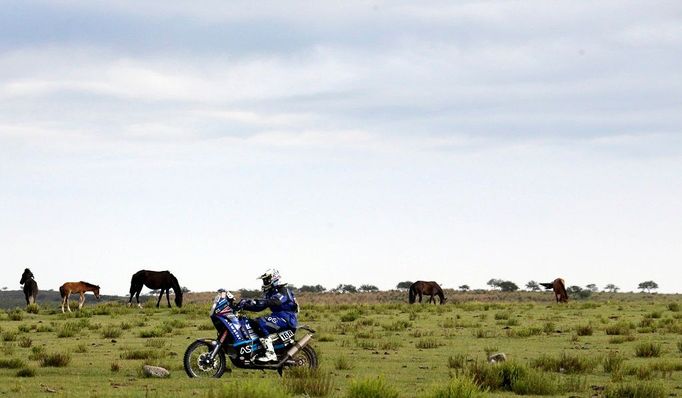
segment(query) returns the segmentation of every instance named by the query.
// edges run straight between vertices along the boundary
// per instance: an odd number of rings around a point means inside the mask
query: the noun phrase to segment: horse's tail
[[[557,285],[561,298],[566,302],[568,302],[568,297],[567,292],[565,286],[564,280],[562,279],[558,279],[558,281]]]
[[[135,293],[139,290],[141,290],[142,281],[143,277],[144,269],[133,274],[131,278],[131,283],[129,292],[131,295]]]
[[[64,298],[66,295],[66,289],[63,284],[62,286],[60,286],[59,290],[61,298]]]
[[[417,284],[412,284],[409,289],[409,303],[412,304],[416,301],[416,289],[415,285]]]

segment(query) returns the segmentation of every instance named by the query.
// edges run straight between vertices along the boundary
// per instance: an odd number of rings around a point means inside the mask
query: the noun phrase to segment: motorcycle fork
[[[220,337],[218,341],[216,343],[209,357],[212,362],[214,358],[215,358],[227,336],[228,331],[225,331]]]

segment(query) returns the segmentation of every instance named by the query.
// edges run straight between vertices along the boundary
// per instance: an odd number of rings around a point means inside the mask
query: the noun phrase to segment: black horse
[[[165,291],[169,308],[171,306],[169,296],[169,291],[172,287],[175,295],[175,303],[178,307],[182,307],[182,290],[176,277],[168,271],[156,271],[140,270],[133,275],[131,281],[129,305],[131,305],[133,296],[136,296],[137,304],[141,307],[139,300],[139,296],[141,291],[144,286],[154,290],[159,289],[161,290],[156,307],[158,308],[164,292]]]
[[[38,292],[38,287],[33,275],[30,269],[26,268],[23,273],[20,282],[21,285],[23,285],[23,290],[25,297],[27,305],[34,304],[36,300]]]
[[[444,304],[447,300],[445,296],[441,287],[436,282],[432,281],[417,281],[410,286],[409,291],[409,303],[411,304],[415,303],[417,296],[419,297],[419,302],[422,303],[422,295],[430,295],[429,303],[433,302],[435,305],[436,301],[434,295],[439,297],[440,301],[440,304]]]

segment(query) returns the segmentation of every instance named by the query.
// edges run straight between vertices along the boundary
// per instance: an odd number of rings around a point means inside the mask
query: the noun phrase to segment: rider
[[[273,312],[270,315],[261,317],[255,319],[256,328],[255,328],[266,351],[262,357],[256,359],[260,362],[266,362],[277,361],[277,357],[275,353],[271,335],[282,330],[293,329],[297,329],[297,321],[298,305],[293,294],[286,286],[279,273],[276,269],[269,269],[258,278],[262,280],[262,289],[264,293],[264,298],[255,300],[249,299],[241,299],[240,306],[244,309],[257,312],[262,311],[268,308]]]

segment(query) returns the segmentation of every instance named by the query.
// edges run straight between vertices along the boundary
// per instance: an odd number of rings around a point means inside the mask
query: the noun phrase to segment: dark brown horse
[[[444,304],[446,301],[443,291],[439,285],[434,281],[417,281],[410,286],[409,291],[409,303],[411,304],[415,303],[417,296],[418,296],[420,304],[422,301],[422,295],[430,295],[429,303],[433,302],[435,305],[436,301],[434,296],[438,296],[440,300],[440,304]]]
[[[59,289],[62,300],[61,310],[63,314],[65,304],[69,312],[71,311],[69,304],[69,296],[72,294],[80,294],[79,301],[78,309],[81,310],[85,300],[85,297],[84,293],[89,291],[93,292],[98,301],[100,297],[99,292],[100,288],[98,285],[94,285],[83,281],[78,282],[67,282],[62,285]]]
[[[176,277],[168,271],[154,271],[142,270],[137,272],[133,275],[131,280],[129,306],[131,305],[133,296],[136,296],[138,306],[141,307],[139,300],[139,295],[144,285],[153,290],[159,289],[161,290],[156,307],[158,308],[164,292],[165,291],[169,308],[171,306],[169,296],[169,291],[172,287],[175,295],[175,302],[178,307],[182,307],[182,290]]]
[[[568,301],[568,296],[565,287],[564,279],[558,278],[553,281],[554,282],[548,283],[539,283],[546,289],[552,289],[554,293],[557,303],[562,303],[560,302],[567,303]]]
[[[20,282],[21,285],[23,285],[23,290],[25,297],[27,305],[34,304],[36,300],[38,292],[38,287],[36,281],[34,280],[34,276],[30,270],[26,268],[23,273]]]

